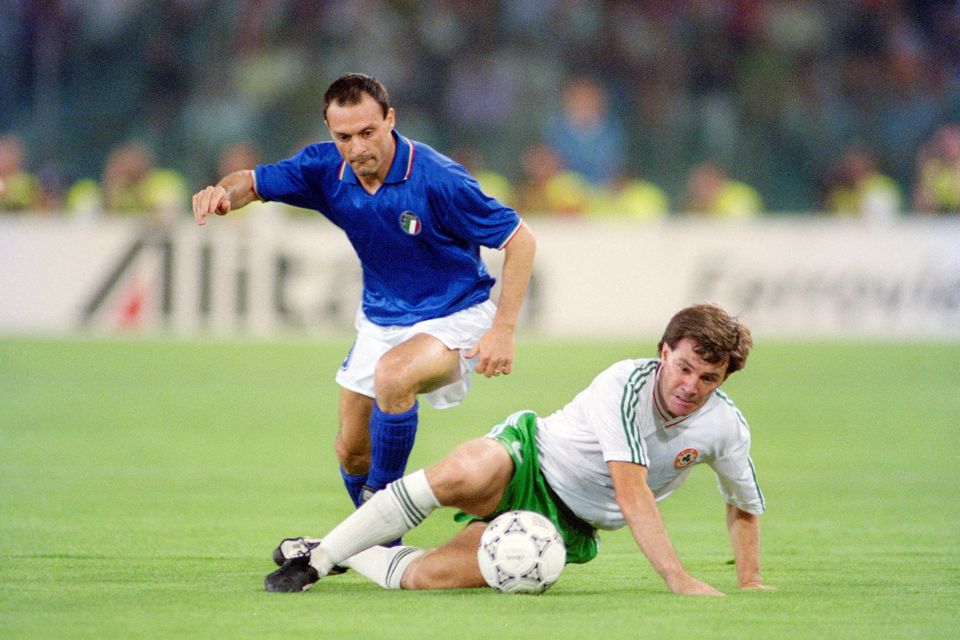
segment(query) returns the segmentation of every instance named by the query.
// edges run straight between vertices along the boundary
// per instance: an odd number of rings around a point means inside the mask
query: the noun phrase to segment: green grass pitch
[[[331,450],[336,427],[336,389],[332,377],[349,341],[264,343],[5,339],[0,345],[0,637],[9,638],[650,638],[960,638],[960,344],[758,343],[747,368],[725,385],[752,425],[754,459],[769,508],[761,523],[764,576],[777,592],[737,592],[721,502],[709,468],[702,468],[662,507],[670,536],[689,570],[729,594],[720,600],[671,596],[624,530],[603,534],[600,556],[588,565],[569,567],[554,588],[542,597],[508,596],[484,590],[423,593],[387,592],[351,573],[322,581],[306,594],[268,594],[261,589],[273,546],[285,535],[322,534],[350,511]],[[422,410],[420,430],[410,469],[423,466],[516,409],[554,410],[613,360],[654,354],[655,338],[638,343],[554,343],[521,339],[514,376],[476,380],[469,399],[455,410]],[[456,531],[449,509],[440,511],[405,539],[412,544],[431,546]]]

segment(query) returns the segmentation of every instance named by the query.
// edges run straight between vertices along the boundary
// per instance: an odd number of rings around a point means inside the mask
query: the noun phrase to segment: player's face
[[[350,165],[356,175],[360,178],[378,178],[382,181],[388,173],[394,154],[395,144],[391,133],[394,127],[395,117],[392,107],[384,117],[380,105],[370,96],[364,93],[360,103],[353,105],[340,105],[335,102],[329,105],[326,115],[326,122],[333,140],[342,156]]]
[[[661,352],[662,369],[660,374],[658,390],[664,406],[675,417],[692,413],[704,405],[711,395],[725,380],[727,367],[726,361],[718,365],[706,362],[694,352],[695,341],[690,338],[682,338],[672,350],[665,343]]]

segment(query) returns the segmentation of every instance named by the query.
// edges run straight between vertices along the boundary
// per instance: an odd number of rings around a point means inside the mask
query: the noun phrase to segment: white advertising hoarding
[[[673,311],[692,302],[712,299],[738,314],[760,336],[791,338],[838,337],[960,339],[960,220],[905,220],[885,227],[823,218],[769,219],[730,223],[684,220],[649,223],[570,221],[533,218],[528,222],[539,240],[536,267],[522,329],[549,337],[613,338],[657,335]],[[349,331],[360,295],[361,272],[344,234],[318,217],[284,217],[264,208],[257,213],[210,220],[202,229],[187,221],[159,230],[136,220],[81,221],[23,217],[0,218],[0,333],[25,335],[83,333],[266,336],[294,333],[314,336]],[[492,272],[499,273],[499,252],[483,251]]]

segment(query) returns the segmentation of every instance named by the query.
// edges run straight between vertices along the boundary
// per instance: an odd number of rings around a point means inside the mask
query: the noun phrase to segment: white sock
[[[386,589],[400,589],[403,575],[410,564],[425,552],[421,549],[410,546],[398,546],[392,547],[374,546],[351,557],[338,564],[350,568]]]
[[[333,566],[368,548],[399,538],[422,522],[432,511],[441,506],[435,497],[422,469],[391,483],[377,493],[327,534],[320,545],[311,555],[311,564],[324,576]]]

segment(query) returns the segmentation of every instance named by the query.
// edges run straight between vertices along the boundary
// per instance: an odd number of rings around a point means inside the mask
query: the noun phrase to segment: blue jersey
[[[363,312],[374,324],[408,326],[423,320],[446,316],[487,300],[495,280],[488,273],[480,257],[480,247],[502,248],[519,229],[522,221],[516,211],[483,194],[477,182],[460,165],[427,146],[393,133],[397,151],[383,185],[372,195],[365,190],[332,141],[309,145],[292,157],[274,164],[256,166],[255,190],[262,199],[317,210],[345,232],[361,262],[363,274]]]

